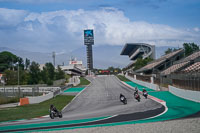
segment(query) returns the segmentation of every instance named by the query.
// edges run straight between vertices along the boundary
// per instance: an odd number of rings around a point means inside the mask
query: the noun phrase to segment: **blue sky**
[[[62,52],[70,52],[62,49],[68,49],[66,48],[75,49],[83,46],[83,30],[89,28],[93,28],[95,33],[95,45],[123,45],[128,42],[143,42],[159,46],[179,46],[184,42],[194,42],[200,44],[200,0],[0,0],[0,46],[12,47],[12,48],[44,52],[49,52],[53,51]]]

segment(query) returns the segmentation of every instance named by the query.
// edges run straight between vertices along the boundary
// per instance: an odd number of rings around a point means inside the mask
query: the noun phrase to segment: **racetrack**
[[[21,121],[13,123],[4,123],[0,124],[0,131],[6,132],[7,131],[18,131],[46,129],[57,128],[68,127],[79,126],[108,123],[128,121],[142,119],[158,115],[164,111],[164,106],[150,99],[144,99],[141,95],[141,102],[138,102],[134,99],[133,94],[134,90],[128,87],[123,84],[114,76],[101,76],[93,79],[90,85],[81,92],[63,111],[63,118],[61,119],[57,118],[53,120],[49,118],[30,120]],[[127,105],[124,105],[120,102],[119,97],[120,93],[126,96],[128,103]],[[70,120],[74,121],[78,120],[83,119],[82,123],[77,122],[73,123],[70,123]],[[2,126],[8,126],[8,129],[5,127]],[[27,127],[26,124],[30,124]],[[97,118],[93,120],[93,118]],[[85,121],[85,119],[89,119]]]
[[[141,95],[141,102],[137,102],[137,100],[135,100],[133,95],[134,91],[133,89],[129,88],[123,84],[114,76],[99,76],[101,77],[96,77],[90,85],[74,100],[71,103],[64,111],[63,109],[64,118],[71,119],[89,118],[93,117],[110,116],[122,114],[128,114],[138,112],[143,112],[149,110],[153,110],[161,107],[162,105],[149,99],[144,99]],[[124,105],[120,102],[119,98],[121,92],[127,98],[128,104]]]

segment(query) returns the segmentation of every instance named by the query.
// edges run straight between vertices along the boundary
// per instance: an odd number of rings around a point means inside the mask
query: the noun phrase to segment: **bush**
[[[0,99],[0,104],[4,104],[13,103],[19,102],[19,99],[21,98],[17,97],[5,97],[1,96]]]

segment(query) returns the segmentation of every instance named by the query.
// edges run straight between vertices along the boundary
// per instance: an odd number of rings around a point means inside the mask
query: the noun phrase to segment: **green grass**
[[[19,99],[21,98],[17,97],[8,97],[0,96],[0,105],[3,104],[14,103],[19,102]]]
[[[67,74],[65,74],[65,78],[67,83],[69,83],[69,78],[70,80],[71,76]]]
[[[122,81],[130,81],[130,80],[126,78],[126,77],[121,75],[117,75],[118,78]]]
[[[60,95],[51,99],[38,104],[31,104],[17,107],[9,108],[4,109],[0,110],[0,122],[5,121],[16,120],[23,119],[27,119],[34,118],[42,116],[50,114],[49,113],[49,107],[51,104],[55,105],[55,106],[58,110],[62,110],[62,108],[66,106],[74,97],[75,96],[68,96]]]
[[[88,80],[83,77],[80,77],[80,84],[76,85],[79,86],[83,86],[91,84],[90,83]]]

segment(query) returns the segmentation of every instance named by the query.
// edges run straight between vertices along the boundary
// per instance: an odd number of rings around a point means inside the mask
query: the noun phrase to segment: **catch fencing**
[[[171,75],[172,81],[172,86],[174,86],[178,88],[186,89],[187,90],[200,91],[200,73],[175,73],[177,74],[173,74]]]
[[[158,74],[153,76],[154,75],[136,75],[136,79],[139,80],[149,83],[151,83],[151,78],[153,78],[153,83],[158,85],[161,89],[162,86],[167,87],[170,85],[179,88],[183,89],[196,91],[200,91],[200,73],[198,72],[194,73],[182,73],[178,72],[180,73],[174,73],[166,76],[162,76]],[[134,75],[136,74],[131,74],[129,73],[128,75],[134,78]]]

